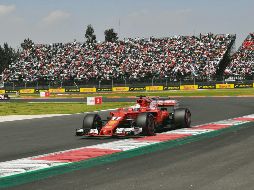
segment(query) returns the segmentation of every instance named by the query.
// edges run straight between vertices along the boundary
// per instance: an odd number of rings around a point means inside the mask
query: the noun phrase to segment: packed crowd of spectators
[[[23,49],[17,61],[12,63],[9,68],[6,68],[3,74],[4,81],[42,81],[40,80],[51,81],[81,80],[85,81],[96,80],[126,79],[141,80],[154,77],[161,78],[170,77],[168,78],[198,77],[211,77],[215,75],[220,61],[225,53],[234,35],[216,35],[209,33],[210,34],[195,36],[176,36],[167,38],[131,39],[124,39],[123,41],[98,43],[92,44],[74,42],[63,44],[62,43],[49,45],[33,45],[27,49]]]
[[[246,38],[241,46],[238,51],[234,54],[233,54],[231,63],[230,64],[225,70],[225,74],[226,76],[230,76],[234,78],[252,78],[254,74],[254,33],[250,33],[248,37]]]

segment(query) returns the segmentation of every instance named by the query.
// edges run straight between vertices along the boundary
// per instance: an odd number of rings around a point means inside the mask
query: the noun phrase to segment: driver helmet
[[[150,103],[150,109],[155,109],[156,107],[156,103],[157,102],[153,101]]]
[[[135,104],[133,107],[134,111],[138,111],[140,109],[140,105],[139,104]]]

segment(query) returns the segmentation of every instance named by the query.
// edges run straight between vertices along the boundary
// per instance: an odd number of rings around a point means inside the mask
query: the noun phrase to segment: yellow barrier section
[[[56,89],[49,89],[49,92],[52,93],[65,93],[65,89],[63,88],[58,88]]]
[[[254,87],[254,82],[253,84],[253,89]]]
[[[124,92],[129,91],[129,87],[114,87],[113,86],[112,91],[117,92]]]
[[[35,89],[21,89],[19,90],[20,94],[30,94],[35,93]]]
[[[96,88],[80,88],[80,92],[96,92]]]
[[[198,85],[181,85],[180,88],[180,90],[197,90],[198,89]]]
[[[234,84],[216,84],[216,89],[233,89],[234,88]]]
[[[146,86],[145,89],[146,87],[146,91],[162,91],[163,90],[163,86]]]
[[[169,86],[168,85],[167,90],[179,90],[180,88],[180,86]]]
[[[0,94],[4,94],[5,92],[5,90],[0,90]]]

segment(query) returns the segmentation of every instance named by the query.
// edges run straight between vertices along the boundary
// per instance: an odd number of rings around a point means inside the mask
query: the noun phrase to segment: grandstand
[[[3,88],[4,86],[3,77],[4,76],[0,75],[0,88]]]
[[[244,41],[241,46],[235,54],[233,54],[232,59],[229,66],[225,69],[225,75],[232,80],[241,80],[246,79],[253,80],[254,72],[254,33],[250,33]]]
[[[130,38],[119,41],[113,43],[109,42],[90,44],[74,42],[63,44],[34,44],[29,48],[23,49],[17,61],[12,63],[3,73],[3,79],[6,84],[21,83],[45,84],[50,82],[53,84],[91,84],[101,82],[106,83],[114,80],[114,82],[126,80],[133,83],[145,81],[153,79],[162,80],[166,78],[170,81],[188,80],[194,78],[198,81],[213,80],[223,72],[228,62],[228,58],[235,40],[235,35],[217,35],[211,33],[197,36],[175,36],[167,38],[131,39]]]

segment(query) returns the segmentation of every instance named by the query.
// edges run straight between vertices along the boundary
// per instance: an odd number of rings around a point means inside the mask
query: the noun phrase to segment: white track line
[[[95,111],[89,112],[80,113],[68,114],[48,114],[32,115],[14,115],[0,116],[0,123],[2,122],[13,121],[17,121],[30,119],[47,118],[61,116],[74,115],[79,114],[96,113],[100,112],[113,111],[119,108],[115,108],[113,109],[108,109]]]
[[[45,114],[43,115],[12,115],[4,116],[0,116],[0,122],[14,121],[23,120],[31,119],[46,118],[59,116],[70,115],[72,114]]]

